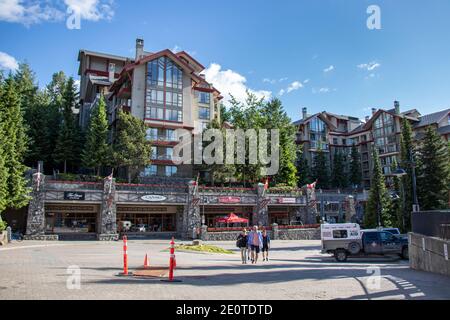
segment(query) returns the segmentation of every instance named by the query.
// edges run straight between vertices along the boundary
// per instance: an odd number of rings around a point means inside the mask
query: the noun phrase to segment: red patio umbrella
[[[232,223],[247,223],[248,225],[249,220],[244,218],[241,218],[234,214],[235,213],[229,213],[231,214],[226,217],[216,219],[216,222],[229,224]]]

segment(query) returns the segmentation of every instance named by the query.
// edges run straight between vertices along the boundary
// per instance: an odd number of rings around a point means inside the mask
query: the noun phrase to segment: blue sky
[[[58,0],[36,1],[0,0],[0,65],[5,69],[15,66],[12,60],[29,62],[42,86],[50,80],[52,73],[61,70],[77,78],[77,53],[80,48],[133,57],[136,37],[144,37],[146,51],[158,51],[166,48],[186,50],[208,68],[207,75],[221,91],[231,91],[239,97],[246,88],[258,93],[279,97],[293,121],[299,119],[302,107],[307,107],[310,113],[326,110],[335,113],[363,117],[370,114],[370,108],[391,108],[395,99],[401,102],[402,110],[416,108],[424,114],[450,107],[450,18],[450,0],[421,1],[409,0],[372,1],[356,0],[281,0],[211,1],[197,0],[187,5],[186,1]],[[366,27],[367,7],[374,4],[381,8],[381,30],[370,30]],[[65,24],[67,7],[80,13],[82,17],[80,30],[69,30]]]

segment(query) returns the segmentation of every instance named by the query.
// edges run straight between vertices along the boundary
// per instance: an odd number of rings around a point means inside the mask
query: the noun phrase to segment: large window
[[[165,174],[168,178],[169,177],[173,176],[177,174],[177,167],[175,166],[166,166],[165,169]]]
[[[161,120],[165,120],[177,122],[183,122],[183,113],[182,115],[183,99],[182,84],[183,74],[182,70],[167,57],[161,57],[148,63],[148,65],[146,99],[146,118]]]
[[[210,93],[204,92],[200,92],[199,90],[197,97],[198,95],[198,102],[204,104],[210,104]]]
[[[149,166],[144,169],[143,176],[146,177],[153,176],[157,175],[157,166],[155,165],[151,165]]]
[[[309,124],[310,138],[311,142],[311,148],[313,149],[317,149],[328,150],[329,146],[327,138],[327,132],[326,125],[322,120],[317,117],[313,119],[312,119],[310,123]]]
[[[210,118],[210,108],[208,107],[199,107],[199,118],[205,120],[209,120]]]
[[[146,131],[146,137],[147,141],[154,141],[158,140],[158,129],[156,128],[148,128]]]

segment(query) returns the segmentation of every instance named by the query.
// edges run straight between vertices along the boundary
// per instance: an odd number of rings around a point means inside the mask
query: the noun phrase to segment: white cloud
[[[332,71],[336,68],[332,65],[330,65],[330,66],[324,69],[323,72],[327,73]]]
[[[283,82],[289,79],[286,77],[282,77],[284,78],[280,78],[279,81],[279,82]]]
[[[283,89],[281,89],[278,94],[280,95],[278,96],[281,96],[285,94],[285,90]]]
[[[305,79],[303,83],[306,84],[310,82],[310,79],[306,79],[306,81]]]
[[[293,91],[297,90],[303,87],[303,84],[299,81],[295,81],[291,83],[288,88],[287,91],[289,93]]]
[[[104,19],[111,20],[114,15],[114,11],[112,7],[114,1],[110,0],[103,1],[101,0],[64,0],[64,2],[67,6],[67,8],[72,10],[72,12],[80,15],[81,19],[92,21],[98,21]]]
[[[224,104],[229,107],[229,101],[232,95],[237,101],[244,102],[247,96],[246,90],[254,94],[259,98],[269,99],[273,95],[271,91],[258,90],[254,90],[247,87],[246,82],[246,78],[240,74],[230,69],[226,70],[222,70],[222,66],[216,63],[212,63],[208,68],[204,70],[205,79],[221,92],[224,97]]]
[[[373,61],[373,62],[366,63],[357,65],[358,68],[360,69],[364,69],[368,71],[372,71],[377,68],[381,66],[381,64],[377,62]]]
[[[277,81],[274,79],[264,78],[262,81],[265,83],[275,84]]]
[[[23,24],[27,26],[45,21],[61,21],[64,17],[64,12],[53,6],[47,1],[44,5],[35,0],[26,1],[20,0],[0,0],[0,21],[3,21]]]
[[[48,0],[44,1],[32,0],[0,0],[0,21],[3,21],[22,24],[28,27],[31,25],[46,22],[51,22],[62,21],[70,14],[74,13],[79,14],[81,19],[92,21],[98,21],[102,19],[110,19],[114,16],[113,4],[113,0]]]
[[[326,87],[322,87],[318,89],[314,88],[312,89],[312,93],[315,94],[330,93],[328,92],[335,91],[333,92],[337,91],[337,89],[333,89]]]
[[[2,52],[0,52],[0,70],[11,70],[13,71],[18,69],[18,63],[15,58],[11,56],[6,53]]]

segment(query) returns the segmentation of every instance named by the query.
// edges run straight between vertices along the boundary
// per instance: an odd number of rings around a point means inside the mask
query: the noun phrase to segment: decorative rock
[[[203,241],[202,243],[202,240],[193,240],[192,244],[194,245],[192,246],[198,246],[202,245]]]

